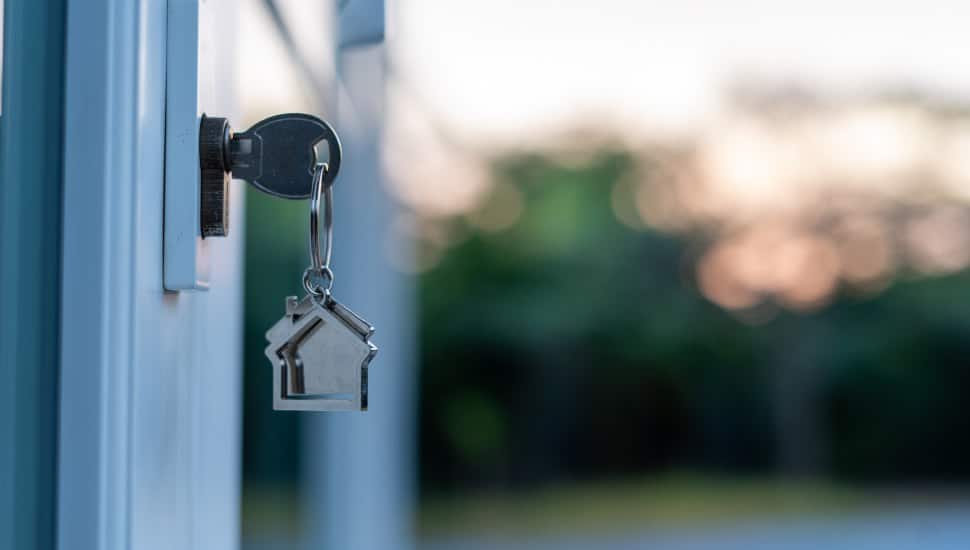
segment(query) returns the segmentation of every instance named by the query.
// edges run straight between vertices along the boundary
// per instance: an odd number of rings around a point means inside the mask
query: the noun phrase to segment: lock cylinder
[[[200,176],[201,180],[200,227],[202,237],[223,237],[228,235],[229,215],[229,183],[231,179],[229,156],[229,145],[231,138],[231,130],[226,118],[203,116],[200,125],[199,142]]]

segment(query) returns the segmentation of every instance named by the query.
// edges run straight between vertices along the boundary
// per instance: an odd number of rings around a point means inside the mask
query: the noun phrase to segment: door
[[[229,237],[201,240],[196,212],[170,200],[176,190],[198,200],[197,128],[202,113],[236,119],[235,32],[240,3],[229,0],[0,0],[4,21],[0,129],[0,297],[3,307],[0,319],[0,404],[0,507],[0,547],[42,549],[218,549],[239,547],[241,408],[243,182],[232,182]],[[369,498],[356,500],[355,521],[310,534],[317,541],[366,540],[372,548],[405,543],[407,471],[401,468],[381,476],[382,486],[369,485]],[[380,102],[379,80],[359,79],[331,87],[345,95],[335,119],[354,130],[346,142],[358,161],[347,177],[368,180],[373,196],[353,199],[383,206],[377,171],[378,115],[362,117],[361,105]],[[387,387],[386,400],[366,422],[345,419],[326,432],[314,429],[311,450],[321,456],[329,449],[372,451],[373,441],[385,441],[382,451],[405,446],[400,427],[405,385],[390,377],[373,387]],[[335,38],[340,74],[382,72],[380,54],[343,55],[383,38],[383,1],[344,0],[332,3],[340,22]],[[316,483],[348,468],[345,452],[313,475],[314,513],[330,520],[343,518],[335,487]],[[374,304],[373,315],[390,337],[404,294]],[[372,286],[346,289],[349,297],[396,285],[384,271],[382,277],[359,278]],[[341,479],[359,492],[370,472],[358,468]],[[346,266],[373,274],[376,258],[368,254]],[[385,525],[384,538],[372,536],[367,521]],[[187,244],[192,254],[174,255],[169,246]],[[277,15],[277,2],[266,0],[259,5]],[[187,239],[173,242],[173,230]]]
[[[57,520],[57,543],[60,548],[216,549],[237,547],[240,471],[241,231],[208,243],[204,252],[210,268],[208,291],[165,291],[163,241],[166,151],[177,145],[166,143],[166,124],[184,123],[184,119],[166,121],[166,74],[198,80],[198,110],[233,117],[233,77],[234,5],[230,0],[181,0],[159,1],[68,0],[66,17],[63,202]],[[179,39],[212,38],[193,64],[167,65],[169,46],[167,38],[169,9],[198,9],[198,29],[181,29]],[[234,193],[231,211],[240,220],[243,214],[242,193]]]

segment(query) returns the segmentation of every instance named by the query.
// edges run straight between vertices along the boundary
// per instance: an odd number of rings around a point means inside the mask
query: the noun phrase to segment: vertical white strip
[[[134,228],[136,127],[137,37],[138,3],[106,0],[68,0],[67,23],[64,159],[63,251],[59,459],[58,472],[58,543],[61,548],[123,549],[129,547],[129,463],[130,376],[132,364],[132,315],[134,272]]]
[[[213,35],[220,30],[212,22],[218,18],[215,11],[220,4],[195,0],[169,0],[167,4],[166,82],[166,120],[164,238],[164,286],[170,290],[204,290],[209,286],[209,240],[202,239],[200,232],[200,207],[199,126],[203,109],[207,107],[211,116],[223,116],[212,111],[213,105],[200,105],[213,97]]]
[[[165,160],[166,3],[150,1],[68,0],[65,118],[61,396],[58,475],[58,542],[61,548],[227,550],[238,547],[241,291],[240,232],[211,246],[217,285],[210,293],[173,293],[163,291],[163,195]],[[215,77],[220,86],[207,109],[231,116],[232,79]],[[232,27],[230,0],[206,1],[214,19]],[[222,33],[216,67],[232,52],[231,33]],[[242,226],[237,210],[233,223]]]

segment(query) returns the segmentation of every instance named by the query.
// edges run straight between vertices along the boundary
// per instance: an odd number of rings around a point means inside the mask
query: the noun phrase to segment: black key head
[[[315,146],[321,141],[327,141],[329,157],[326,161],[329,167],[324,177],[324,185],[330,185],[340,169],[341,147],[335,131],[324,121],[312,115],[293,113],[276,115],[259,122],[244,132],[234,134],[230,144],[230,160],[232,176],[249,182],[262,191],[275,196],[292,199],[305,199],[310,197],[314,167],[318,161]]]

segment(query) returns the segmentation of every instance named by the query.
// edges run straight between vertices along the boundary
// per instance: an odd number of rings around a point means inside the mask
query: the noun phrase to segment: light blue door
[[[176,145],[166,139],[166,127],[197,121],[174,119],[165,99],[173,77],[198,80],[198,111],[235,119],[234,49],[239,4],[231,0],[4,0],[2,111],[0,115],[0,463],[0,549],[226,549],[239,547],[241,420],[242,254],[243,192],[232,192],[230,237],[207,241],[196,260],[208,270],[208,290],[172,292],[163,284],[166,157]],[[385,400],[365,419],[345,417],[322,431],[320,421],[310,424],[310,450],[325,466],[310,474],[313,512],[325,527],[310,534],[313,544],[355,542],[357,547],[382,548],[407,545],[409,473],[400,463],[389,470],[380,458],[407,446],[408,369],[394,363],[408,346],[400,313],[408,296],[372,256],[347,254],[344,269],[366,274],[344,288],[379,321],[392,354],[374,385]],[[380,189],[378,149],[381,114],[365,110],[382,102],[383,53],[364,47],[383,38],[383,1],[345,0],[332,5],[340,20],[338,74],[346,78],[335,119],[346,128],[353,157],[346,178],[360,182],[341,209],[377,207],[365,216],[344,217],[346,234],[365,235],[379,249],[390,206]],[[186,65],[171,56],[171,7],[197,9],[197,28],[174,32],[179,41],[198,33],[198,58]],[[367,489],[351,508],[340,506],[344,493]],[[385,525],[383,530],[370,529],[371,520]]]
[[[165,292],[163,285],[163,215],[166,142],[166,71],[198,71],[191,65],[167,67],[167,4],[159,1],[67,0],[64,119],[64,155],[61,300],[57,542],[62,549],[219,549],[237,547],[240,456],[241,235],[238,231],[208,248],[212,288],[203,292]],[[235,10],[231,0],[198,1],[199,28],[181,30],[180,39],[189,40],[194,32],[205,33],[219,21],[219,40],[200,54],[199,64],[219,72],[190,75],[213,86],[198,108],[231,116],[234,91],[232,52]],[[242,203],[232,204],[234,215],[243,216]]]

